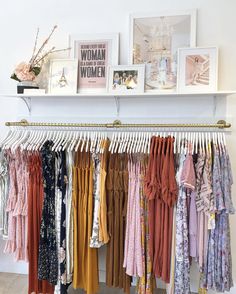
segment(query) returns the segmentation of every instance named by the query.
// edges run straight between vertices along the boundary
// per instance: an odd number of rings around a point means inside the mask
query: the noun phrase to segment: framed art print
[[[108,65],[118,65],[119,49],[119,34],[98,34],[92,35],[88,35],[82,35],[70,36],[70,47],[72,48],[72,52],[73,58],[77,58],[79,61],[78,88],[78,92],[105,92],[107,87],[106,82],[107,84]]]
[[[108,92],[116,94],[123,93],[129,94],[138,93],[143,93],[144,91],[144,78],[145,66],[143,65],[133,65],[129,66],[122,65],[118,66],[110,66],[109,69],[108,88]]]
[[[77,92],[77,87],[78,65],[78,60],[74,59],[52,59],[50,62],[49,76],[48,91],[49,93],[54,94],[76,94]]]
[[[182,93],[191,92],[213,92],[217,91],[218,69],[218,51],[217,47],[207,47],[205,48],[180,48],[178,55],[179,55],[178,60],[178,92]]]
[[[130,49],[129,60],[131,64],[145,64],[146,68],[145,79],[145,90],[154,91],[168,91],[172,92],[176,90],[177,78],[177,58],[178,48],[185,47],[196,46],[196,10],[191,10],[189,11],[185,11],[158,13],[147,14],[131,15],[130,20]]]

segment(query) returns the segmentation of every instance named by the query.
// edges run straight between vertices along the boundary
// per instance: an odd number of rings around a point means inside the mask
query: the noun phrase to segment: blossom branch
[[[71,50],[71,47],[68,47],[68,48],[53,50],[56,48],[54,47],[53,47],[41,57],[37,60],[35,60],[34,65],[34,66],[39,65],[40,67],[40,62],[41,62],[49,55],[56,52],[60,52],[64,51]]]
[[[37,28],[37,30],[34,46],[32,56],[29,62],[30,66],[34,57],[37,45],[38,38],[39,32],[39,28]]]
[[[47,39],[43,42],[42,46],[41,46],[36,54],[33,59],[30,65],[31,68],[34,67],[34,63],[38,56],[39,56],[43,49],[49,41],[50,39],[57,27],[57,25],[55,25],[52,30]]]

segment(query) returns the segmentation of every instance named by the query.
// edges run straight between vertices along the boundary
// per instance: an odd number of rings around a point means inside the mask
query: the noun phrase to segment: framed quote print
[[[100,34],[72,35],[70,37],[70,45],[73,58],[79,59],[78,80],[78,93],[99,92],[105,92],[107,88],[107,84],[108,66],[113,65],[117,65],[119,56],[119,34]]]
[[[141,14],[131,15],[130,18],[130,49],[129,58],[130,64],[145,64],[146,69],[145,78],[145,91],[155,91],[159,92],[164,91],[176,92],[177,76],[177,62],[178,48],[196,46],[196,10],[191,10],[189,11],[168,12],[162,13]]]

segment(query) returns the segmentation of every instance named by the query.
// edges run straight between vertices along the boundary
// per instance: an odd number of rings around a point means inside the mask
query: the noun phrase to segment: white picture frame
[[[78,65],[78,60],[76,59],[54,59],[50,60],[49,74],[48,85],[48,93],[51,94],[76,94],[77,92],[77,87]]]
[[[107,86],[107,82],[108,68],[111,65],[118,65],[119,61],[119,33],[109,33],[105,34],[78,34],[69,36],[69,42],[71,50],[71,57],[75,58],[79,60],[78,83],[78,93],[101,92],[106,92]]]
[[[175,92],[177,87],[177,64],[178,48],[187,47],[192,47],[196,46],[196,33],[197,11],[195,8],[190,10],[170,11],[146,13],[138,13],[130,15],[129,61],[129,64],[137,64],[141,63],[146,65],[145,84],[145,91],[154,91],[159,93],[164,92]]]
[[[179,48],[178,53],[178,76],[177,87],[178,93],[209,93],[217,91],[218,81],[218,47],[197,47],[195,48]]]
[[[125,65],[111,66],[109,67],[108,84],[108,92],[110,93],[117,94],[124,93],[122,94],[127,94],[144,93],[144,85],[145,69],[145,65],[144,65],[138,64],[140,65]]]

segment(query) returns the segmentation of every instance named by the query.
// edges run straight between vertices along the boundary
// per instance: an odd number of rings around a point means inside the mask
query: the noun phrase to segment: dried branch
[[[66,50],[71,50],[71,47],[67,48],[54,50],[55,48],[56,47],[52,47],[50,50],[43,55],[37,60],[35,60],[34,65],[34,66],[39,65],[40,67],[40,62],[44,59],[50,54],[57,52],[68,51]]]
[[[34,63],[38,56],[39,56],[43,49],[46,45],[50,39],[57,27],[57,25],[55,25],[52,30],[48,37],[47,38],[43,43],[36,54],[35,55],[30,65],[31,68],[34,67]]]
[[[32,62],[34,57],[37,46],[38,37],[39,33],[39,28],[37,28],[37,30],[34,46],[32,56],[29,62],[30,66]]]

